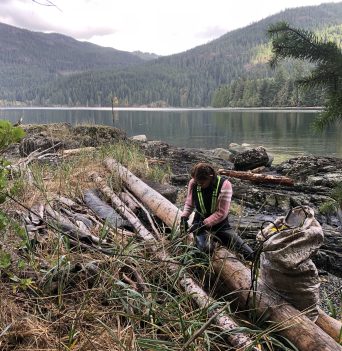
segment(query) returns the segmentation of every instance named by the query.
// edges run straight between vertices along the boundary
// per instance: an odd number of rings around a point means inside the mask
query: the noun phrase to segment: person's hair
[[[212,179],[216,177],[216,172],[214,168],[209,164],[207,163],[196,163],[192,168],[190,173],[192,178],[198,181],[206,180],[208,179]]]

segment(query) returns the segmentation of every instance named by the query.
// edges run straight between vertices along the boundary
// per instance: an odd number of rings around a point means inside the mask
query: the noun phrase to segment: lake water
[[[253,110],[188,109],[118,109],[113,112],[109,109],[104,108],[96,109],[78,108],[70,109],[53,108],[49,109],[41,108],[11,108],[7,109],[3,108],[0,111],[0,119],[6,119],[15,122],[23,116],[23,124],[34,123],[40,124],[44,123],[67,122],[73,125],[86,124],[97,124],[114,126],[123,129],[130,136],[144,134],[151,140],[161,140],[176,146],[212,149],[219,147],[226,148],[229,143],[248,143],[254,146],[262,145],[269,151],[277,155],[295,156],[309,153],[319,155],[328,155],[342,157],[342,125],[326,129],[322,134],[315,134],[311,128],[311,124],[318,111]]]

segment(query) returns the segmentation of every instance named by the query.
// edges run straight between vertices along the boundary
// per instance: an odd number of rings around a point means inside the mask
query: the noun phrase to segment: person
[[[218,242],[242,254],[246,260],[253,260],[253,251],[232,229],[229,223],[228,217],[232,194],[232,186],[229,180],[223,176],[217,175],[215,170],[209,163],[198,163],[191,168],[191,179],[188,185],[188,191],[183,210],[181,214],[181,229],[193,233],[195,237],[195,244],[200,250],[210,253],[212,249],[209,238],[211,233],[214,241]],[[195,211],[194,221],[189,229],[188,227],[188,221],[190,214]]]

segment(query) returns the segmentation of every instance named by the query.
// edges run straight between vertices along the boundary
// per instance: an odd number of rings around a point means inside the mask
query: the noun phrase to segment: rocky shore
[[[247,145],[231,145],[225,149],[206,150],[175,147],[161,141],[148,141],[144,136],[128,139],[123,131],[116,128],[104,126],[79,126],[73,127],[66,123],[61,124],[37,125],[28,125],[23,127],[27,134],[20,144],[13,147],[8,151],[8,155],[25,157],[35,150],[42,150],[51,148],[55,151],[62,149],[70,149],[111,144],[121,140],[138,144],[150,161],[169,166],[172,174],[169,181],[169,185],[174,188],[167,190],[170,199],[176,202],[177,192],[182,193],[189,179],[189,171],[195,162],[209,162],[222,169],[229,170],[235,169],[254,172],[260,174],[290,177],[294,182],[294,186],[285,186],[280,184],[256,183],[246,180],[230,177],[234,190],[234,207],[231,216],[231,222],[243,236],[253,244],[256,233],[259,229],[262,222],[283,215],[293,207],[303,205],[307,205],[313,208],[317,218],[323,227],[325,235],[325,243],[319,251],[315,259],[319,268],[342,277],[342,225],[336,211],[325,212],[321,209],[333,200],[331,196],[333,189],[342,181],[342,159],[330,157],[321,157],[309,155],[290,159],[277,165],[272,165],[272,156],[263,148],[252,149]]]

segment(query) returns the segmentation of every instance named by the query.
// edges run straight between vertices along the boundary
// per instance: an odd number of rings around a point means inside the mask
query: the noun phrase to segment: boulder
[[[255,168],[268,165],[270,160],[265,148],[261,147],[257,147],[257,148],[250,149],[237,154],[234,158],[234,169],[236,170],[243,171],[255,169]]]

